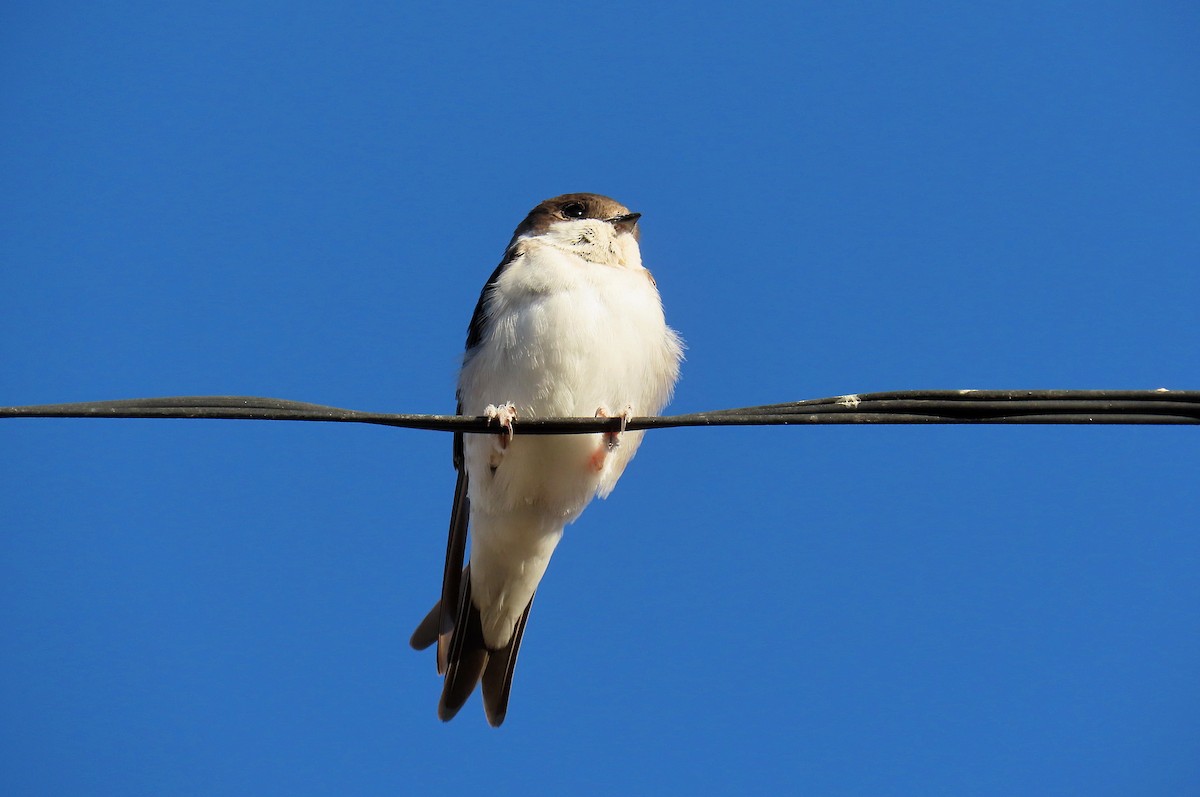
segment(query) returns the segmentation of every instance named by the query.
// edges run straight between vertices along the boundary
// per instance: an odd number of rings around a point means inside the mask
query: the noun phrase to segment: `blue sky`
[[[266,395],[376,411],[448,412],[469,312],[514,227],[538,200],[567,191],[605,192],[643,214],[643,255],[690,350],[672,411],[698,411],[856,392],[925,388],[1199,388],[1200,205],[1200,10],[1188,3],[520,4],[505,10],[326,4],[9,4],[0,15],[0,364],[0,404],[197,394]],[[0,790],[7,794],[366,794],[427,793],[712,794],[765,790],[827,795],[1186,794],[1200,789],[1200,555],[1197,436],[1192,428],[936,427],[705,429],[653,431],[617,491],[568,528],[532,613],[505,727],[488,729],[476,698],[447,726],[434,716],[439,688],[432,655],[409,651],[406,637],[437,595],[453,478],[447,435],[369,427],[212,421],[5,420],[0,426],[0,636]]]

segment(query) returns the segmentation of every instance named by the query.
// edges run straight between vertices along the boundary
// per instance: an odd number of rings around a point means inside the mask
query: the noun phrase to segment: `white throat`
[[[570,253],[597,264],[631,268],[641,268],[640,248],[633,234],[618,231],[612,224],[600,219],[570,219],[553,223],[546,232],[532,238],[562,251]]]

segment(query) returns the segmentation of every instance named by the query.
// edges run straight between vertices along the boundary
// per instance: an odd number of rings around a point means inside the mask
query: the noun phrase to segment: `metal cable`
[[[637,430],[679,427],[826,424],[1200,424],[1200,391],[1156,390],[928,390],[870,393],[662,417],[632,417],[625,428]],[[0,418],[24,417],[121,418],[185,418],[306,421],[361,423],[440,431],[497,433],[499,426],[483,417],[440,415],[372,413],[281,399],[225,396],[194,396],[6,407],[0,407]],[[514,425],[520,434],[563,434],[614,431],[620,427],[620,418],[518,418]]]

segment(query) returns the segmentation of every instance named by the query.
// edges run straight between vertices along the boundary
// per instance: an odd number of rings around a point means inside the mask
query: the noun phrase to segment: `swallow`
[[[501,434],[454,434],[453,459],[457,477],[451,513],[441,598],[414,631],[410,644],[420,651],[436,644],[438,673],[445,677],[437,714],[445,722],[454,717],[480,683],[486,719],[495,728],[506,718],[516,660],[535,593],[566,525],[575,520],[593,498],[609,495],[641,443],[643,432],[624,430],[629,417],[657,415],[670,399],[679,374],[684,344],[666,322],[655,280],[642,263],[639,245],[639,215],[609,197],[573,192],[538,203],[516,229],[500,263],[483,287],[470,322],[457,389],[458,415],[485,416],[500,426]],[[568,435],[519,435],[520,420],[545,417],[608,417],[621,419],[612,432]]]

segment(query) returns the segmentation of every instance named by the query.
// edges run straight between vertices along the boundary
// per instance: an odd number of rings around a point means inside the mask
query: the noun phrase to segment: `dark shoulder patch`
[[[465,349],[469,353],[482,342],[486,323],[486,305],[489,297],[502,273],[513,261],[523,253],[518,243],[514,241],[507,250],[504,257],[487,281],[481,292],[469,325]]]

